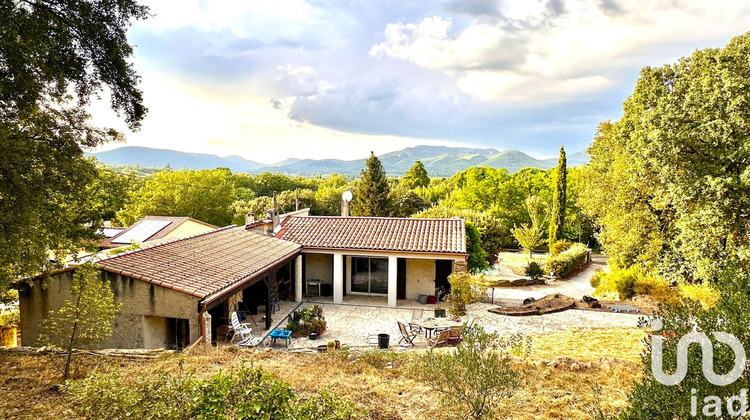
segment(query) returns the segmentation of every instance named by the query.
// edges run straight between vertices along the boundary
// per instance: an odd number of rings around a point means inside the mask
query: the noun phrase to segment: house
[[[455,271],[465,271],[467,258],[464,221],[460,219],[435,219],[356,217],[299,216],[284,218],[275,237],[302,245],[301,265],[298,277],[301,283],[316,279],[332,288],[333,303],[343,303],[346,295],[366,295],[386,297],[389,307],[396,307],[398,299],[416,300],[420,294],[435,295],[438,289],[449,290],[448,276]],[[297,284],[296,290],[299,294],[302,289],[301,284]]]
[[[241,303],[252,313],[262,306],[265,313],[266,330],[271,328],[271,300],[280,283],[291,282],[295,302],[301,302],[308,283],[318,281],[331,289],[334,303],[343,303],[349,295],[366,295],[380,297],[391,307],[395,307],[399,299],[416,300],[420,294],[433,295],[441,289],[449,289],[447,278],[451,273],[466,270],[465,227],[462,219],[422,219],[307,216],[304,211],[260,221],[249,220],[246,226],[231,226],[118,254],[96,262],[103,278],[109,281],[117,303],[124,304],[116,317],[113,337],[96,345],[102,348],[140,348],[183,347],[202,337],[215,337],[221,325],[227,325],[230,312]],[[19,284],[22,341],[26,345],[36,344],[44,316],[71,297],[69,290],[75,266],[51,274],[48,279],[38,278]]]
[[[216,226],[188,217],[152,216],[146,216],[127,228],[118,228],[108,227],[100,230],[105,237],[99,241],[99,249],[108,249],[131,245],[132,243],[141,244],[159,240],[168,240],[186,237],[209,231],[217,228]]]

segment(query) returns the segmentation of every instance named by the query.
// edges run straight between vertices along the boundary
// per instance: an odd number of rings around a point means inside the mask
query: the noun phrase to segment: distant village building
[[[127,228],[105,227],[100,230],[104,238],[100,240],[98,244],[100,249],[108,249],[131,245],[132,244],[142,244],[160,240],[166,240],[182,238],[210,231],[218,227],[189,217],[147,216]]]
[[[437,290],[449,288],[448,277],[451,273],[466,270],[465,228],[463,219],[432,219],[307,216],[307,210],[277,216],[272,210],[266,219],[257,221],[250,217],[245,226],[220,228],[185,238],[165,242],[105,258],[96,263],[105,279],[110,282],[116,302],[124,304],[115,321],[114,336],[95,345],[99,348],[143,348],[184,347],[204,336],[215,337],[219,328],[228,323],[229,314],[241,304],[256,313],[260,307],[265,313],[266,330],[271,327],[271,298],[276,292],[301,303],[305,292],[332,296],[333,303],[344,303],[348,295],[366,295],[384,298],[389,307],[395,307],[399,299],[415,300],[422,294],[435,295]],[[56,309],[70,296],[70,285],[75,266],[53,273],[48,279],[36,278],[19,285],[22,342],[25,346],[37,344],[41,322],[49,311]],[[153,241],[157,225],[146,222],[147,228],[135,229],[130,237]],[[159,218],[145,218],[141,223]]]

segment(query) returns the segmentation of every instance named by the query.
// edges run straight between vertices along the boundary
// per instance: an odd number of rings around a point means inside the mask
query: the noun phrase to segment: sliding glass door
[[[382,258],[358,257],[352,257],[351,291],[355,293],[384,294],[388,294],[388,258]]]

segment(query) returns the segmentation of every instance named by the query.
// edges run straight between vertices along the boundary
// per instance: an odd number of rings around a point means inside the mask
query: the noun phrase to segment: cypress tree
[[[361,178],[356,187],[352,204],[352,214],[356,216],[374,216],[379,217],[388,216],[389,208],[388,198],[390,190],[387,178],[381,162],[371,151],[371,155],[366,161],[366,169],[361,170]]]
[[[561,236],[565,218],[566,204],[566,154],[563,146],[561,146],[556,173],[556,177],[553,192],[553,197],[551,218],[549,228],[549,241],[550,245],[557,241]]]

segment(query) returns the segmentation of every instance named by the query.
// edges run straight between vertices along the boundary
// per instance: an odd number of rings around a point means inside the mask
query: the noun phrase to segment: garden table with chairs
[[[454,321],[447,318],[426,318],[419,323],[420,327],[425,330],[425,337],[432,337],[433,332],[436,330],[449,329],[452,327],[461,326],[463,322],[459,321]]]

